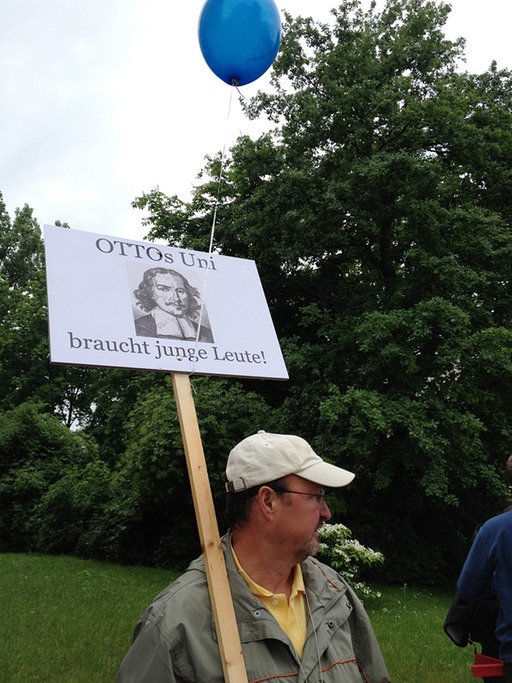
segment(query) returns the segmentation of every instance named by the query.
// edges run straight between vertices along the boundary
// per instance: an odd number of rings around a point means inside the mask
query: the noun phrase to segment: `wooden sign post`
[[[219,644],[220,654],[226,683],[247,683],[247,677],[240,640],[221,544],[197,418],[191,388],[189,376],[182,374],[172,374],[173,386],[195,510],[198,529],[205,565],[210,597]]]

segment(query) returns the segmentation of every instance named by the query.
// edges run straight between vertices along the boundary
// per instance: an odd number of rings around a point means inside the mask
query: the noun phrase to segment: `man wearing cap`
[[[352,590],[337,572],[314,559],[319,547],[319,529],[331,516],[322,487],[338,488],[349,484],[354,477],[352,473],[323,461],[301,437],[259,432],[238,443],[229,454],[225,475],[227,498],[227,520],[231,528],[223,539],[222,544],[249,683],[265,682],[282,683],[311,681],[325,683],[389,683],[390,679],[376,638],[364,608]],[[117,683],[218,683],[224,681],[203,560],[201,556],[192,563],[184,574],[161,593],[143,615],[136,626],[133,643],[118,672]]]

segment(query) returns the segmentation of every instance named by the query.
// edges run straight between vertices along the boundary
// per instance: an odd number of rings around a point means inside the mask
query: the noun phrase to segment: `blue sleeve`
[[[494,592],[492,585],[494,566],[494,549],[492,539],[489,537],[487,525],[483,525],[478,532],[467,557],[459,577],[457,584],[457,588],[461,597],[467,601],[487,599],[494,596]]]

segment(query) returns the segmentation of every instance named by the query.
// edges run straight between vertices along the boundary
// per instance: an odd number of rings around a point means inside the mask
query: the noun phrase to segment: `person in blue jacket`
[[[512,683],[512,510],[508,510],[486,521],[478,530],[457,582],[457,589],[462,599],[468,602],[473,602],[497,599],[499,608],[496,624],[496,636],[499,642],[499,658],[504,661],[503,683]]]

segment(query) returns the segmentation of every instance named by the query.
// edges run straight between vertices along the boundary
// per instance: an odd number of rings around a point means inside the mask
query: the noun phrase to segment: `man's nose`
[[[321,518],[322,520],[327,521],[332,517],[332,515],[328,506],[325,500],[322,503],[321,511],[320,512]]]

